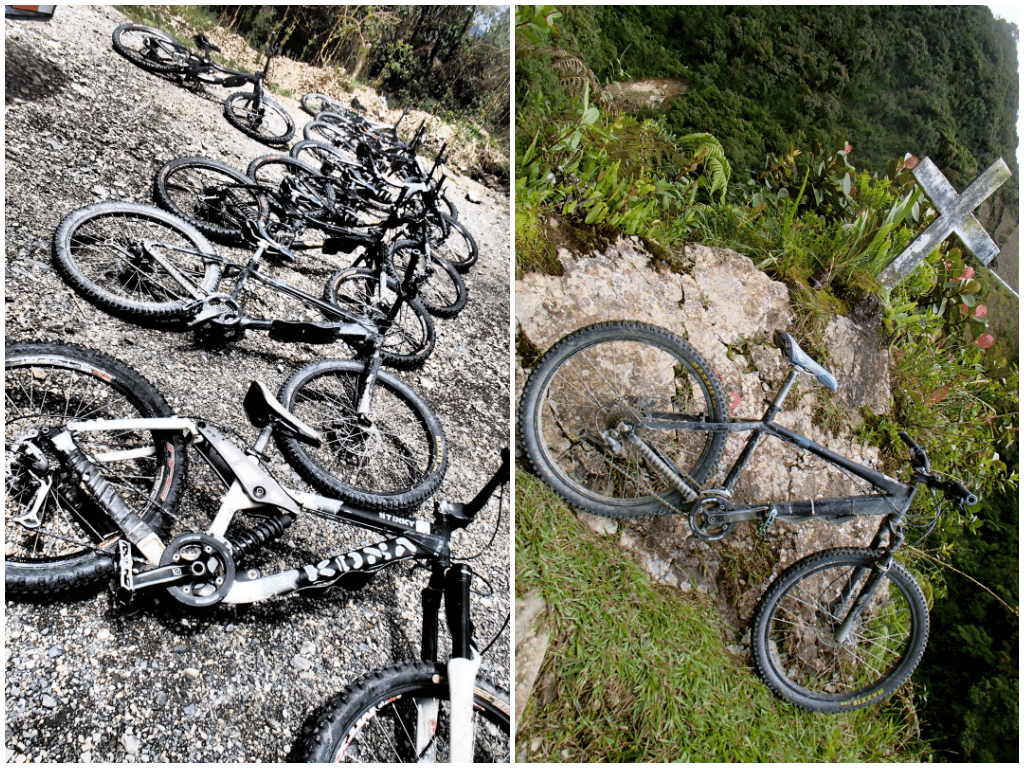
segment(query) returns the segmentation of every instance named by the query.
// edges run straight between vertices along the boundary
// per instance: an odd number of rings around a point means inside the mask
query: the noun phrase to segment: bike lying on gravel
[[[321,249],[321,254],[350,253],[362,246],[362,254],[348,266],[352,268],[366,267],[359,277],[348,276],[348,270],[331,278],[331,285],[356,279],[373,293],[370,278],[390,293],[399,290],[412,278],[417,284],[415,296],[427,312],[438,317],[455,317],[467,304],[468,290],[456,267],[436,254],[428,219],[423,210],[437,199],[437,184],[405,184],[397,199],[375,209],[382,221],[364,221],[360,210],[338,200],[335,180],[321,175],[289,156],[270,155],[253,160],[246,175],[222,163],[204,158],[176,158],[157,170],[153,193],[161,207],[178,216],[207,235],[227,244],[239,244],[249,221],[263,218],[274,239],[287,244],[291,250]],[[409,272],[411,251],[418,253],[417,265]],[[323,298],[338,303],[333,291],[327,291]],[[410,238],[384,244],[396,234]]]
[[[212,85],[234,88],[252,84],[252,92],[241,91],[231,94],[224,103],[225,116],[230,123],[249,137],[273,146],[285,145],[295,133],[295,122],[285,108],[265,96],[265,84],[271,62],[278,52],[279,38],[266,49],[266,61],[262,70],[254,74],[229,69],[212,60],[211,54],[221,52],[203,33],[197,34],[194,39],[202,54],[197,54],[166,32],[137,23],[125,23],[115,29],[112,36],[113,48],[134,64],[152,73],[175,78],[192,87]]]
[[[357,456],[375,455],[372,469],[381,475],[428,475],[415,500],[419,504],[437,487],[448,461],[440,428],[425,406],[401,384],[382,374],[378,384],[405,398],[417,410],[402,422],[395,421],[391,406],[371,425],[353,417],[352,384],[361,372],[346,361],[317,362],[296,372],[283,388],[279,404],[259,382],[253,382],[243,402],[247,417],[259,434],[251,448],[243,449],[207,420],[175,416],[164,399],[143,376],[113,358],[77,346],[16,343],[5,350],[5,584],[7,596],[60,595],[114,576],[116,596],[125,602],[138,592],[159,588],[189,607],[253,603],[303,590],[340,584],[354,590],[387,566],[414,560],[428,565],[432,577],[423,592],[422,661],[390,667],[361,680],[332,705],[313,733],[308,756],[393,762],[400,755],[448,754],[455,761],[510,758],[508,697],[477,676],[480,659],[469,614],[470,567],[452,560],[452,532],[468,527],[495,491],[509,481],[509,456],[506,448],[500,468],[474,500],[464,505],[437,500],[432,523],[396,515],[408,495],[384,492],[358,495],[355,503],[333,492],[338,481],[332,474]],[[339,555],[323,554],[313,563],[265,576],[242,564],[302,517],[318,517],[318,524],[353,526],[385,534],[386,540]],[[165,542],[162,533],[174,519],[187,480],[186,445],[194,447],[226,490],[207,530],[184,532]],[[285,488],[272,476],[266,452],[272,436],[292,467],[325,495]],[[438,663],[438,613],[443,595],[452,641],[452,659],[446,664]],[[383,441],[398,448],[391,467],[377,448]],[[380,727],[400,724],[409,729],[382,732]]]
[[[525,385],[518,413],[519,435],[534,471],[567,502],[588,512],[617,518],[684,513],[694,534],[705,540],[721,539],[740,521],[759,521],[762,536],[776,520],[848,522],[861,515],[881,518],[870,547],[833,549],[812,554],[791,565],[769,585],[757,608],[752,624],[752,648],[756,671],[776,694],[803,708],[831,713],[865,707],[895,692],[917,667],[927,642],[929,620],[925,597],[909,572],[894,559],[905,539],[904,524],[920,487],[929,488],[962,507],[976,504],[979,499],[958,481],[943,479],[930,468],[928,457],[904,432],[900,436],[910,450],[911,477],[906,484],[848,459],[778,424],[775,420],[798,375],[810,374],[831,391],[838,387],[834,376],[805,353],[788,333],[776,332],[774,341],[793,368],[759,422],[727,419],[721,385],[713,369],[688,342],[661,328],[629,321],[597,324],[569,334],[547,351]],[[760,443],[767,435],[782,440],[871,485],[865,495],[743,505],[733,503],[733,490]],[[752,433],[721,485],[703,487],[720,461],[727,433]]]
[[[416,297],[417,280],[403,280],[400,291],[394,282],[379,286],[371,296],[358,276],[352,278],[359,291],[351,294],[337,288],[333,304],[261,272],[266,255],[294,261],[296,255],[270,237],[261,219],[242,222],[253,252],[247,264],[236,263],[219,254],[199,231],[178,217],[153,207],[132,203],[115,202],[90,205],[73,212],[63,220],[54,236],[54,254],[58,272],[73,289],[105,311],[132,321],[192,329],[202,339],[220,344],[235,341],[248,330],[267,332],[274,341],[327,344],[343,340],[366,357],[379,348],[381,362],[394,368],[413,368],[425,361],[435,346],[434,324]],[[269,298],[251,288],[254,282],[286,304],[268,307],[278,318],[253,316],[242,308],[243,289],[247,291],[249,312],[256,303],[269,304]],[[229,289],[220,287],[225,279],[233,280]]]

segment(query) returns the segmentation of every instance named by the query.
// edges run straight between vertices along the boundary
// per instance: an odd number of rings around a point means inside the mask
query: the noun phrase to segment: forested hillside
[[[480,146],[474,153],[474,173],[506,187],[509,180],[510,123],[509,6],[471,5],[414,5],[330,5],[160,6],[120,6],[131,17],[161,29],[174,16],[192,30],[207,30],[221,25],[242,36],[253,50],[262,52],[272,40],[279,39],[283,55],[270,71],[271,89],[283,89],[274,76],[285,59],[312,65],[324,77],[306,91],[322,88],[343,99],[358,83],[385,97],[397,110],[406,107],[431,114],[447,124],[457,125],[456,150],[466,154],[470,145]],[[221,63],[246,70],[245,64],[225,58]]]
[[[583,58],[601,84],[624,79],[677,78],[686,83],[686,95],[671,102],[664,111],[674,133],[708,132],[720,139],[733,166],[753,169],[766,155],[826,142],[842,133],[853,146],[858,165],[882,172],[887,162],[906,153],[931,157],[960,186],[1002,155],[1017,176],[1016,121],[1019,82],[1016,59],[1017,28],[982,6],[608,6],[560,7],[562,35],[556,45]],[[517,64],[517,94],[534,85],[524,68]]]
[[[801,339],[817,358],[828,360],[823,324],[834,315],[865,316],[883,332],[891,359],[891,401],[885,413],[846,413],[860,436],[901,466],[899,431],[919,437],[936,468],[965,480],[986,502],[963,511],[947,508],[925,544],[901,552],[927,581],[936,641],[905,698],[908,727],[922,738],[933,759],[1016,761],[1018,704],[1017,509],[1019,502],[1019,303],[952,236],[932,251],[914,273],[890,291],[878,282],[879,272],[936,218],[911,171],[929,156],[959,191],[1001,156],[1014,173],[978,217],[1016,267],[1019,201],[1016,122],[1019,102],[1015,25],[996,19],[985,6],[516,6],[516,275],[531,271],[560,274],[556,245],[579,254],[593,253],[622,234],[640,237],[658,266],[685,272],[680,246],[695,242],[737,250],[789,288]],[[627,753],[611,753],[608,760],[634,759]]]

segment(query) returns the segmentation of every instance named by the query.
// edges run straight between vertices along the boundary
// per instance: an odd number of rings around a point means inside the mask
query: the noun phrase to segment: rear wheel
[[[306,738],[299,759],[305,762],[358,762],[363,763],[450,762],[449,701],[450,695],[445,665],[420,662],[390,667],[365,676],[329,702]],[[507,763],[511,762],[510,711],[508,695],[495,688],[489,681],[477,678],[473,699],[474,763]],[[419,705],[435,701],[438,705],[436,727],[430,732],[419,732]]]
[[[154,194],[161,207],[183,218],[209,237],[237,241],[243,237],[243,222],[257,220],[269,214],[269,202],[248,176],[222,163],[204,158],[177,158],[166,164],[157,172],[154,183]]]
[[[115,50],[134,64],[148,71],[160,74],[170,74],[182,71],[186,68],[191,51],[165,32],[142,24],[126,23],[117,27],[112,34],[112,43]]]
[[[136,320],[178,320],[184,317],[186,304],[206,293],[215,291],[222,273],[221,265],[211,245],[199,231],[178,217],[153,207],[130,203],[99,203],[75,211],[62,221],[53,237],[57,269],[74,290],[104,310]]]
[[[565,500],[586,512],[613,517],[637,517],[684,512],[682,495],[662,475],[666,463],[697,489],[715,468],[724,448],[725,432],[646,426],[656,420],[664,425],[723,421],[725,412],[721,388],[711,366],[685,340],[655,326],[623,320],[590,326],[566,336],[546,353],[527,381],[519,406],[518,426],[524,449],[536,473]],[[662,463],[655,465],[627,436],[636,436]]]
[[[8,595],[38,595],[62,593],[98,582],[112,575],[118,528],[63,467],[58,453],[42,434],[43,429],[60,430],[71,420],[169,417],[174,414],[164,399],[145,378],[121,362],[97,352],[72,345],[14,344],[5,348],[5,535],[5,585]],[[132,510],[156,529],[165,513],[174,513],[179,502],[186,471],[184,441],[180,434],[137,430],[78,432],[73,438]]]
[[[307,93],[301,99],[300,103],[302,109],[315,118],[320,112],[331,108],[339,104],[335,100],[328,96],[317,93]]]

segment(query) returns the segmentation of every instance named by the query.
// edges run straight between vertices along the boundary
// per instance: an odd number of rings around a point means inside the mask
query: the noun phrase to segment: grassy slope
[[[587,530],[551,492],[532,476],[519,472],[516,478],[516,582],[518,591],[541,590],[553,612],[555,629],[543,670],[558,680],[553,701],[541,703],[537,694],[529,704],[517,740],[519,761],[697,762],[916,761],[927,758],[927,748],[913,737],[917,727],[913,710],[895,696],[886,706],[844,715],[823,715],[801,711],[776,699],[752,672],[746,653],[737,657],[726,646],[718,613],[708,598],[653,584],[643,569],[613,543]]]

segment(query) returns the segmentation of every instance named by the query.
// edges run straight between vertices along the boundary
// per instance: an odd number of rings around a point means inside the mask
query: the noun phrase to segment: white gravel
[[[141,595],[129,609],[116,609],[102,591],[64,602],[5,603],[5,743],[8,762],[73,762],[286,761],[305,718],[330,695],[371,669],[419,655],[419,595],[426,573],[403,566],[382,575],[358,593],[335,590],[239,608],[188,609],[164,594]],[[223,91],[199,96],[143,71],[113,52],[110,33],[123,19],[115,9],[61,5],[49,24],[5,23],[7,99],[5,110],[5,341],[72,342],[99,349],[128,363],[146,376],[181,414],[207,417],[248,438],[253,435],[240,403],[250,380],[259,379],[275,393],[293,370],[320,357],[349,356],[347,348],[280,344],[254,333],[223,352],[199,349],[190,334],[160,333],[111,318],[72,293],[51,267],[50,240],[61,219],[76,208],[107,198],[150,203],[155,170],[175,156],[208,156],[244,170],[252,159],[271,151],[233,129],[222,114]],[[451,464],[440,497],[468,499],[496,467],[498,448],[510,443],[510,295],[509,200],[452,171],[461,218],[480,244],[480,261],[467,277],[471,304],[456,320],[437,321],[438,349],[421,371],[397,374],[420,392],[437,413],[449,439]],[[499,631],[511,604],[508,494],[494,545],[472,565],[494,592],[477,598],[474,613],[479,637],[487,640]],[[327,540],[344,550],[378,538],[357,529],[324,532],[324,524],[304,519],[260,558],[263,573],[318,560]],[[207,491],[208,474],[193,460],[194,489],[186,496],[181,513],[201,522],[218,503]],[[460,539],[458,551],[466,555],[485,547],[499,521],[496,504]],[[484,660],[484,672],[508,691],[510,652],[506,630]],[[317,291],[333,270],[322,267],[284,275]],[[25,76],[28,87],[18,93],[16,69],[37,63],[45,78]],[[300,127],[307,119],[294,100],[280,98]],[[300,484],[276,453],[285,484]],[[469,190],[482,201],[476,205],[464,199]]]

